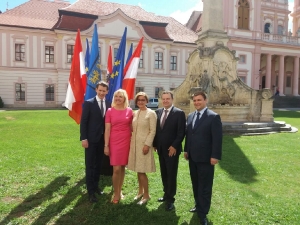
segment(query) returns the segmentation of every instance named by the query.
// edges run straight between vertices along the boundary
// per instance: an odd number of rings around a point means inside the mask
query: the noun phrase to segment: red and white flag
[[[107,63],[107,75],[110,75],[111,74],[113,69],[112,62],[112,48],[110,45],[109,52]]]
[[[137,72],[140,58],[141,50],[142,52],[143,37],[142,37],[139,42],[138,45],[124,69],[124,73],[125,75],[122,84],[122,89],[126,90],[126,91],[128,95],[128,99],[130,100],[134,99],[134,95],[135,83],[137,75]]]
[[[82,105],[84,101],[84,88],[85,90],[84,84],[86,84],[86,76],[84,59],[82,51],[82,47],[80,35],[80,31],[79,28],[77,34],[76,38],[71,67],[67,92],[65,102],[65,107],[69,109],[69,116],[75,120],[78,125],[80,122],[82,111]]]

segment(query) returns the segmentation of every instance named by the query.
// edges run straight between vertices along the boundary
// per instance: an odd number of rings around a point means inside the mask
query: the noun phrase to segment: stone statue
[[[206,93],[209,93],[210,83],[210,78],[207,73],[207,70],[204,70],[204,72],[199,80],[199,86],[202,91]]]

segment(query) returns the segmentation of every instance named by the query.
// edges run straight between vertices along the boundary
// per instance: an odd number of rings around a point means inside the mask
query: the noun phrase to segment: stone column
[[[205,32],[209,30],[215,30],[222,31],[224,30],[223,23],[223,0],[203,0],[203,8],[205,8],[205,10],[203,10],[203,15],[204,19],[202,22],[202,32]]]
[[[299,79],[299,57],[296,56],[294,59],[294,70],[293,81],[292,92],[293,96],[297,96],[299,95],[298,91]]]
[[[259,89],[260,81],[261,83],[260,70],[260,66],[261,52],[260,54],[259,49],[258,47],[258,52],[255,52],[253,55],[253,62],[254,62],[252,66],[253,70],[254,77],[253,75],[252,80],[252,82],[251,87],[258,90]]]
[[[283,94],[284,86],[284,55],[280,55],[279,58],[280,58],[279,63],[279,72],[278,83],[278,87],[280,92],[280,96],[286,96]]]
[[[266,81],[265,88],[267,88],[271,89],[271,67],[272,61],[271,63],[272,56],[271,54],[267,54],[267,59],[266,74]]]

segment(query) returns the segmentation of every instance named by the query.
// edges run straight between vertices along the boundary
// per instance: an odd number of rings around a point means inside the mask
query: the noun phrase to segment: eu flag
[[[127,28],[126,26],[119,46],[119,48],[117,54],[116,60],[115,60],[112,74],[111,74],[109,82],[109,91],[106,97],[107,100],[111,102],[112,102],[112,100],[114,92],[122,87],[123,73],[124,66],[125,62],[125,54],[126,42]]]
[[[94,31],[92,39],[92,43],[90,56],[88,69],[87,76],[87,84],[85,96],[85,100],[87,100],[96,96],[96,92],[95,89],[96,85],[101,79],[100,60],[99,50],[98,43],[98,37],[97,26],[95,23],[94,27]]]

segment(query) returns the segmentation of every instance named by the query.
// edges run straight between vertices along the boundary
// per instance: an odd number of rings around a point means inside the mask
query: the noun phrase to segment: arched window
[[[278,35],[283,35],[283,29],[284,29],[282,25],[278,25],[277,31]]]
[[[247,0],[239,0],[238,5],[238,29],[245,29],[249,30],[249,4]]]
[[[264,33],[270,33],[270,28],[269,30],[270,26],[270,23],[266,23],[264,27]]]

